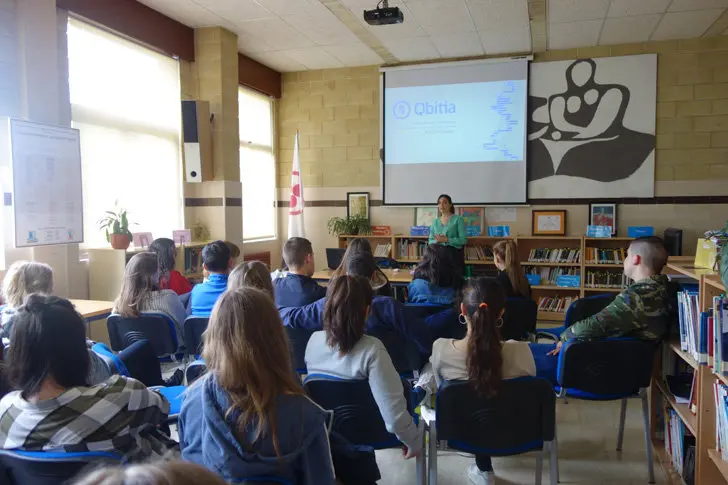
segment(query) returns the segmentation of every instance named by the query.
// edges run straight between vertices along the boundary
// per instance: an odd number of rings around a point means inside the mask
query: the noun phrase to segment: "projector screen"
[[[383,133],[384,203],[388,205],[408,205],[435,204],[439,195],[445,193],[451,195],[455,204],[510,204],[526,202],[526,136],[528,59],[521,58],[420,65],[383,69],[382,120]]]

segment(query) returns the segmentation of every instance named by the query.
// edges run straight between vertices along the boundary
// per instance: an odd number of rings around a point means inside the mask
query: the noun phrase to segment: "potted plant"
[[[345,235],[362,235],[371,234],[371,227],[369,219],[363,216],[348,216],[344,218],[338,217],[332,217],[327,224],[329,233],[336,236]]]
[[[118,209],[117,212],[107,211],[105,217],[98,221],[99,228],[105,231],[107,241],[111,244],[112,248],[117,249],[126,250],[129,246],[133,237],[129,230],[129,226],[126,209]]]

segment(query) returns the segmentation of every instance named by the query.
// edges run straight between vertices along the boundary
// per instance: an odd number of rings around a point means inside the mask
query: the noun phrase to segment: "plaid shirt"
[[[41,451],[62,451],[71,452],[102,451],[117,452],[133,460],[155,455],[163,455],[172,443],[156,430],[156,426],[166,418],[169,412],[169,402],[161,395],[148,389],[138,381],[116,375],[96,386],[71,388],[56,398],[32,403],[24,399],[19,391],[10,392],[0,400],[0,448]]]

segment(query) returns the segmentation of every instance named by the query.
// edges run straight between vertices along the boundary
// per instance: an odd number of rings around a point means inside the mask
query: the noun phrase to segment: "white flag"
[[[305,237],[304,222],[304,192],[300,168],[299,151],[299,135],[297,131],[295,138],[295,142],[291,180],[291,189],[289,213],[288,238],[297,237]]]

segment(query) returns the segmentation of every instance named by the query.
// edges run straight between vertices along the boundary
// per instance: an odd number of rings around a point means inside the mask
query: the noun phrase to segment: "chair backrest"
[[[377,328],[372,331],[367,330],[367,334],[377,338],[383,343],[393,363],[395,368],[399,374],[408,374],[415,370],[419,370],[422,365],[420,352],[418,347],[413,341],[407,340],[405,336],[400,333],[393,330],[386,330],[381,328]]]
[[[121,462],[121,457],[113,453],[97,452],[70,453],[60,452],[36,452],[9,450],[0,450],[0,483],[4,485],[61,485],[70,481],[92,463],[117,463]]]
[[[131,377],[131,375],[123,361],[115,354],[111,351],[105,343],[97,342],[92,347],[92,351],[102,359],[110,370],[112,374],[118,374],[125,377]]]
[[[308,342],[314,330],[311,330],[303,328],[295,328],[284,326],[286,332],[290,343],[291,360],[295,373],[304,374],[307,372],[305,358],[305,353]]]
[[[573,302],[566,311],[565,320],[565,327],[569,327],[575,323],[594,315],[599,312],[615,299],[616,294],[612,293],[602,294],[581,298]]]
[[[648,387],[650,383],[656,346],[656,342],[620,338],[589,341],[571,340],[564,344],[559,355],[557,374],[557,381],[561,387],[567,389],[568,394],[587,399],[609,400],[634,395],[642,388]]]
[[[387,431],[376,402],[371,392],[368,380],[345,380],[323,375],[309,374],[304,383],[304,387],[313,401],[326,410],[333,411],[333,420],[332,429],[341,435],[353,444],[371,446],[376,449],[399,447],[400,443],[395,436]],[[403,382],[408,409],[411,409],[411,398],[405,387],[406,382]]]
[[[405,309],[406,315],[408,319],[421,319],[423,320],[430,316],[437,314],[449,309],[453,308],[453,305],[439,305],[423,303],[405,303]]]
[[[196,380],[206,373],[207,369],[205,362],[201,358],[192,362],[186,367],[185,372],[185,376],[188,387]]]
[[[506,302],[505,309],[503,316],[503,326],[500,328],[502,340],[527,340],[530,334],[534,334],[536,330],[538,310],[538,306],[536,302],[530,299],[520,298],[508,298]]]
[[[188,316],[183,324],[183,335],[185,346],[190,355],[199,356],[202,351],[202,334],[207,328],[209,321],[209,317]]]
[[[138,317],[123,317],[117,314],[110,315],[107,319],[107,325],[111,346],[114,351],[120,351],[139,340],[148,340],[152,345],[158,357],[165,357],[176,353],[179,348],[174,322],[166,315],[159,313],[143,313]]]
[[[503,381],[495,397],[486,398],[478,394],[469,381],[447,381],[440,386],[437,396],[437,438],[443,440],[447,440],[450,447],[473,453],[481,453],[493,456],[508,456],[542,448],[543,442],[553,440],[555,435],[555,397],[552,385],[545,379],[533,377],[525,377]]]
[[[424,322],[431,331],[433,342],[440,338],[463,339],[467,332],[467,326],[460,323],[459,318],[459,312],[452,308],[447,309],[432,315],[424,319]]]

